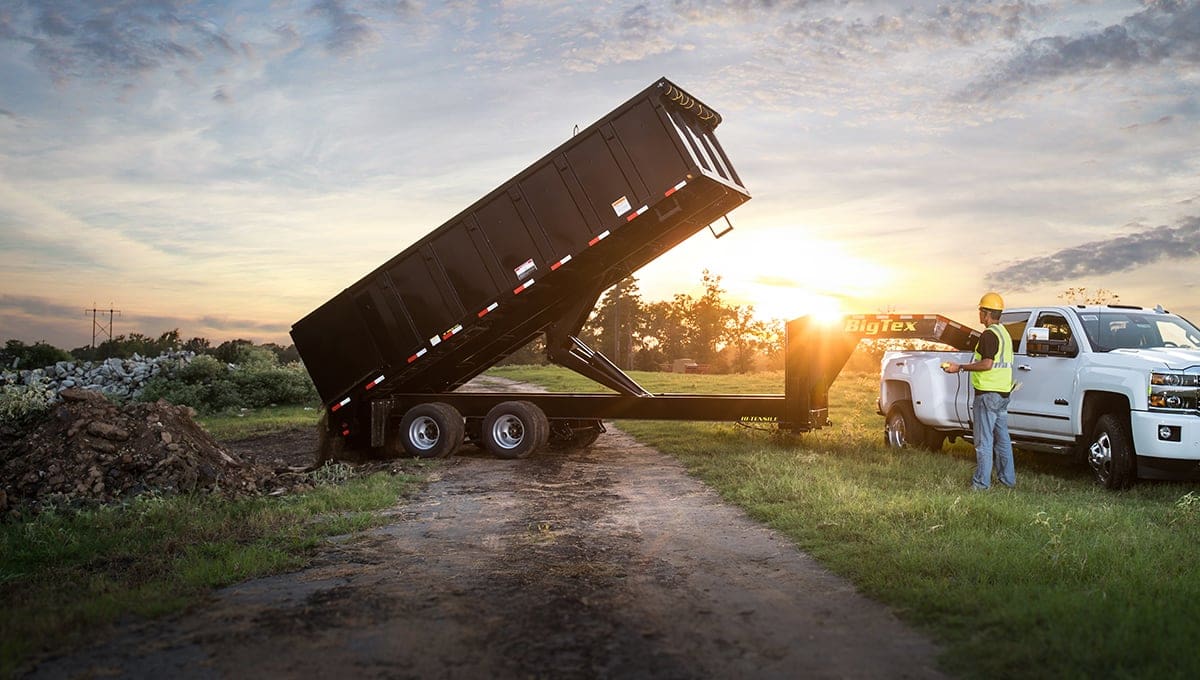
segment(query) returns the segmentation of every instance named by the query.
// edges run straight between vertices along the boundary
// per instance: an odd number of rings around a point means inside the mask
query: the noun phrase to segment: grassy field
[[[1106,492],[1094,485],[1087,471],[1051,454],[1017,454],[1018,489],[969,492],[975,453],[962,441],[940,453],[889,450],[882,445],[882,418],[874,413],[877,375],[842,375],[831,390],[831,427],[792,440],[727,424],[622,421],[619,426],[645,442],[679,458],[689,470],[750,515],[782,533],[834,571],[852,580],[863,592],[892,606],[900,616],[929,632],[945,646],[944,665],[957,676],[983,678],[1200,678],[1200,485],[1143,482],[1125,493]],[[782,373],[714,376],[632,373],[642,385],[655,392],[782,392]],[[497,369],[494,374],[548,385],[557,390],[588,390],[587,383],[555,368]]]
[[[624,421],[620,427],[677,458],[718,492],[929,633],[945,646],[944,667],[961,677],[1130,678],[1192,678],[1200,672],[1200,485],[1145,483],[1118,494],[1096,488],[1086,471],[1052,455],[1017,454],[1018,489],[968,492],[975,454],[962,442],[940,453],[890,450],[882,446],[882,418],[874,413],[877,375],[842,376],[831,391],[831,427],[795,438],[719,423]],[[125,614],[152,615],[185,607],[211,588],[300,567],[325,537],[361,530],[381,521],[376,510],[394,505],[426,470],[414,462],[408,476],[377,475],[295,496],[226,502],[203,498],[145,497],[122,506],[84,511],[52,511],[26,522],[0,524],[0,677],[8,677],[39,641],[59,648]],[[682,393],[782,393],[782,373],[733,376],[633,373],[651,391]],[[202,419],[219,438],[232,439],[315,423],[316,411],[294,406]],[[555,391],[596,391],[594,385],[570,372],[552,367],[493,368],[491,374],[541,384]]]

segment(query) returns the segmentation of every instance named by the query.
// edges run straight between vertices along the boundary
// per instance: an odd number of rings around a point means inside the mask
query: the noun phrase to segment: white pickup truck
[[[1185,319],[1162,310],[1110,305],[1028,307],[1005,310],[1000,320],[1014,340],[1014,381],[1019,383],[1009,405],[1009,427],[1015,448],[1025,451],[1049,451],[1077,455],[1089,465],[1099,483],[1110,489],[1126,488],[1139,479],[1200,479],[1200,329]],[[938,450],[949,437],[971,440],[973,390],[967,373],[946,374],[940,367],[942,361],[969,362],[972,354],[958,351],[894,351],[883,355],[878,411],[885,416],[885,441],[891,446]]]

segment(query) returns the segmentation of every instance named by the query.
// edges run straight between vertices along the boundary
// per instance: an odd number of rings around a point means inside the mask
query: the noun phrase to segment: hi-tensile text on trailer
[[[522,457],[548,443],[587,447],[603,430],[603,419],[705,420],[771,423],[791,432],[805,432],[827,424],[827,390],[870,322],[862,320],[862,332],[828,333],[805,317],[788,322],[783,395],[707,395],[651,394],[601,354],[576,337],[605,290],[751,198],[714,133],[722,116],[663,77],[294,324],[290,334],[324,404],[327,440],[352,449],[385,448],[398,455],[436,457],[452,455],[466,438],[503,458]],[[548,358],[614,391],[584,394],[463,392],[459,388],[539,335],[544,334]],[[888,327],[888,335],[935,339],[962,328],[939,317],[917,317],[922,325]]]

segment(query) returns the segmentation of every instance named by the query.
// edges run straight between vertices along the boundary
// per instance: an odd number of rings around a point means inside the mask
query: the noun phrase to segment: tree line
[[[756,317],[754,306],[729,304],[720,276],[704,270],[699,295],[677,293],[669,300],[645,301],[641,294],[636,277],[627,277],[604,293],[581,331],[580,339],[625,370],[668,370],[678,360],[691,360],[703,371],[714,373],[739,373],[783,368],[784,357],[785,321],[781,319],[766,321]],[[238,363],[250,348],[260,348],[275,355],[279,366],[301,360],[294,345],[260,344],[240,338],[213,345],[207,338],[195,337],[184,340],[177,328],[155,337],[137,333],[119,335],[96,346],[85,346],[66,351],[42,342],[28,345],[18,340],[8,340],[0,353],[0,366],[11,368],[16,361],[22,368],[48,366],[60,361],[91,361],[137,355],[152,357],[167,352],[183,350],[213,357],[225,363]],[[505,364],[547,364],[544,341],[540,337],[501,362]]]
[[[61,361],[93,361],[115,358],[127,359],[136,354],[145,357],[154,357],[164,353],[179,351],[190,351],[200,355],[210,355],[225,363],[237,363],[244,358],[249,348],[259,348],[274,355],[281,366],[301,359],[294,345],[283,346],[273,343],[256,344],[250,340],[240,339],[229,340],[213,346],[208,339],[199,337],[183,340],[177,328],[154,337],[135,332],[128,335],[118,335],[95,346],[83,346],[67,351],[44,342],[29,344],[10,338],[0,350],[0,367],[9,368],[17,367],[25,369],[49,366]]]
[[[755,317],[753,305],[735,305],[726,301],[720,277],[705,269],[702,276],[702,292],[697,296],[680,292],[667,301],[647,301],[642,298],[636,277],[627,277],[605,292],[580,333],[580,339],[624,369],[655,371],[668,369],[677,360],[691,360],[703,371],[715,373],[734,373],[783,368],[785,322],[781,320],[764,321]],[[504,364],[546,363],[543,340],[539,339],[507,358]]]

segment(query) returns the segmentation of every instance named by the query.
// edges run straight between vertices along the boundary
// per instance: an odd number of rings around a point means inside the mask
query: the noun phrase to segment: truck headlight
[[[1192,373],[1160,372],[1151,372],[1148,394],[1148,408],[1152,410],[1175,411],[1195,411],[1200,410],[1200,375]]]

